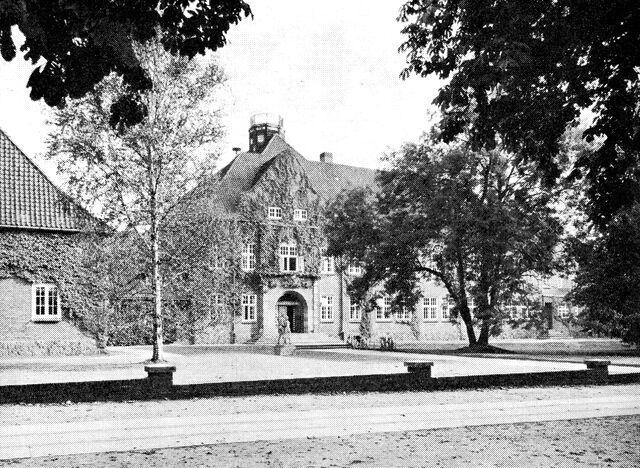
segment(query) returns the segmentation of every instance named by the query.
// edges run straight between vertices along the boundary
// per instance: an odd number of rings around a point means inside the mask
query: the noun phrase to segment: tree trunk
[[[152,245],[153,267],[153,291],[154,301],[153,324],[153,347],[152,362],[160,362],[164,361],[163,344],[162,302],[162,288],[159,264],[159,248],[157,234],[157,222],[154,215],[152,225]]]
[[[488,346],[489,337],[490,325],[488,320],[483,320],[480,333],[477,344],[483,346]]]
[[[477,342],[474,328],[473,327],[473,322],[468,306],[462,306],[461,309],[460,315],[462,318],[465,325],[466,330],[469,343],[469,346],[473,346],[477,344]]]

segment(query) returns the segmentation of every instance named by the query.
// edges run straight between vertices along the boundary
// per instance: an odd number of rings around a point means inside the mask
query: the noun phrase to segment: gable
[[[42,229],[60,231],[77,231],[83,228],[91,218],[86,211],[82,209],[52,183],[22,151],[12,142],[4,132],[0,129],[0,227],[32,229]]]

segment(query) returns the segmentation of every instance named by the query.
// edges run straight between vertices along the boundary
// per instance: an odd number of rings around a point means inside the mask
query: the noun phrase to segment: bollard
[[[612,363],[607,360],[585,360],[584,363],[586,364],[587,370],[591,371],[595,374],[599,376],[608,376],[608,366]]]
[[[433,365],[433,362],[423,361],[409,361],[404,363],[405,367],[407,367],[408,372],[418,374],[422,377],[431,378],[431,369]]]
[[[176,370],[176,366],[168,364],[163,363],[159,364],[154,364],[146,365],[144,368],[148,375],[147,380],[148,384],[154,387],[171,387],[173,384],[173,374]]]

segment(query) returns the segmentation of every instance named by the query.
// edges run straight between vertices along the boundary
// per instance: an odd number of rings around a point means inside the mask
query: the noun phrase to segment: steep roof
[[[238,154],[226,167],[219,171],[216,178],[217,184],[216,197],[222,204],[227,212],[234,212],[242,194],[251,189],[274,162],[277,156],[285,152],[294,156],[299,162],[309,180],[313,189],[321,199],[328,201],[333,199],[343,191],[359,187],[370,187],[375,188],[375,170],[347,165],[312,161],[306,159],[292,147],[280,135],[274,135],[261,153],[246,152]]]
[[[77,231],[83,228],[91,218],[88,213],[76,204],[50,181],[44,174],[9,138],[0,128],[0,227],[62,231]]]

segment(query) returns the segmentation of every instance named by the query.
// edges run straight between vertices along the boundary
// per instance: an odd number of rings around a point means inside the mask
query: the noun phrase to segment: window
[[[470,298],[469,300],[468,298],[468,307],[471,314],[473,315],[475,312],[476,307],[474,298]]]
[[[350,298],[350,303],[349,320],[352,321],[360,321],[361,317],[361,309],[359,304],[352,298]]]
[[[218,255],[215,255],[213,261],[213,268],[216,269],[222,269],[224,265],[224,263],[223,258]]]
[[[321,296],[321,321],[328,322],[332,322],[334,319],[334,309],[333,296]]]
[[[567,302],[563,302],[558,305],[558,315],[562,318],[568,318],[570,314],[569,313],[569,308]]]
[[[268,207],[268,218],[271,219],[281,219],[282,217],[282,212],[281,208],[277,207],[270,207],[272,206]]]
[[[243,294],[242,297],[243,322],[256,322],[256,316],[257,318],[256,310],[257,296],[252,294]]]
[[[449,321],[450,319],[450,313],[451,309],[455,306],[455,302],[452,299],[447,296],[447,297],[443,298],[442,305],[442,321]]]
[[[324,274],[331,274],[335,273],[335,261],[333,257],[329,257],[323,256],[321,262],[322,260],[322,265],[321,272]]]
[[[360,265],[354,262],[350,262],[347,268],[347,271],[348,275],[357,276],[361,275],[362,273],[362,269]]]
[[[255,269],[256,260],[255,251],[255,244],[250,243],[243,245],[241,266],[242,270],[247,271],[251,271]]]
[[[437,321],[437,297],[425,297],[423,300],[423,319],[427,321]]]
[[[385,296],[379,303],[378,307],[376,311],[376,319],[379,321],[387,321],[391,320],[392,313],[391,312],[391,296]]]
[[[220,307],[224,305],[224,299],[222,294],[216,293],[217,294],[213,294],[211,299],[211,303],[213,307]]]
[[[307,210],[303,209],[295,209],[294,212],[294,221],[307,221],[308,217],[308,213]]]
[[[32,288],[32,319],[36,321],[61,321],[61,315],[58,291],[56,285],[44,284],[35,284]]]
[[[412,319],[411,318],[411,311],[410,309],[406,307],[402,307],[397,313],[396,315],[396,319],[404,321]]]
[[[519,318],[518,307],[514,305],[510,302],[508,302],[505,306],[504,308],[506,313],[510,319],[514,320]]]
[[[302,272],[304,269],[303,262],[303,258],[298,256],[298,250],[296,244],[281,244],[280,247],[280,268],[282,272]]]

